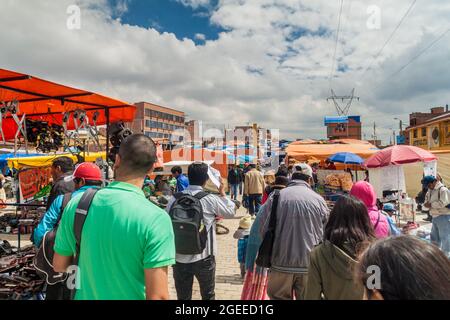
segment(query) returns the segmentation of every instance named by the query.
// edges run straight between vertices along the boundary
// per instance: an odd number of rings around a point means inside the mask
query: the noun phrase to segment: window
[[[422,137],[426,137],[427,135],[427,128],[425,127],[421,129],[422,132],[421,133]]]
[[[413,137],[414,139],[418,138],[418,129],[414,129],[413,132]]]

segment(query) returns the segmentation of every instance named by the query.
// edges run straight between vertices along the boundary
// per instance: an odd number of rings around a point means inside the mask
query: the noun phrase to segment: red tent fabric
[[[0,69],[0,105],[4,102],[9,102],[15,100],[19,102],[19,108],[18,117],[26,113],[26,118],[60,124],[62,123],[63,113],[78,110],[85,110],[91,120],[95,112],[98,112],[98,116],[97,125],[103,125],[107,122],[105,110],[109,109],[111,123],[121,120],[125,122],[133,121],[136,109],[134,105],[118,100],[87,91],[78,89],[55,83],[32,76],[3,69]],[[9,114],[3,120],[3,130],[7,140],[13,139],[18,126]],[[73,117],[69,118],[68,129],[74,129]]]
[[[431,153],[423,149],[413,146],[399,145],[391,147],[381,150],[365,161],[365,166],[368,168],[376,168],[383,167],[391,165],[397,165],[420,162],[428,162],[432,161],[437,160],[437,157]]]

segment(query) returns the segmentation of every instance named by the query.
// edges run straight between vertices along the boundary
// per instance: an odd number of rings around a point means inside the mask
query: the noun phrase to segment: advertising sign
[[[21,201],[28,201],[32,200],[37,193],[42,189],[49,185],[51,177],[51,166],[47,167],[43,167],[24,169],[19,172],[19,184]]]

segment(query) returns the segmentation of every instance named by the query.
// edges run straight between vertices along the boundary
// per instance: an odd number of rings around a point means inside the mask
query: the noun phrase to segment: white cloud
[[[206,36],[204,34],[200,33],[196,33],[195,35],[195,39],[199,40],[204,41],[206,40]]]
[[[210,5],[210,0],[176,0],[186,6],[189,6],[193,8],[194,9],[196,9],[200,7],[206,7]]]
[[[199,47],[190,39],[179,40],[171,33],[122,24],[112,18],[115,8],[109,7],[106,0],[77,1],[82,7],[82,30],[67,30],[66,25],[66,9],[74,0],[53,1],[49,0],[21,2],[5,0],[0,15],[0,33],[0,58],[4,67],[114,96],[132,102],[145,100],[184,110],[191,117],[214,123],[235,124],[256,121],[267,127],[280,128],[282,135],[293,137],[324,137],[323,116],[335,114],[334,106],[325,100],[329,93],[328,77],[331,69],[339,2],[295,0],[222,0],[211,13],[211,22],[225,29],[216,40],[208,40]],[[374,120],[378,122],[385,139],[389,139],[389,128],[397,126],[393,118],[400,115],[405,120],[409,112],[450,103],[450,93],[446,86],[450,83],[449,62],[450,37],[443,39],[410,66],[394,77],[389,76],[430,43],[449,26],[450,3],[434,0],[419,2],[375,63],[372,70],[362,75],[411,2],[407,0],[395,1],[373,0],[381,9],[381,30],[367,30],[367,5],[357,1],[345,1],[340,39],[338,46],[336,66],[348,66],[345,73],[336,71],[332,84],[337,94],[348,94],[354,86],[361,100],[355,103],[351,113],[362,115],[368,135]],[[207,0],[184,2],[193,6],[206,5]]]

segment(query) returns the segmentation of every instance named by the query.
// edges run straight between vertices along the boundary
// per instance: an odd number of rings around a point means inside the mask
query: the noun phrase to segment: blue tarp
[[[6,165],[7,167],[7,160],[11,158],[16,158],[29,157],[38,156],[41,154],[19,154],[15,155],[12,153],[7,153],[5,154],[0,154],[0,170],[2,170]]]
[[[348,152],[340,152],[342,153],[337,153],[333,155],[329,158],[330,161],[338,163],[351,164],[356,164],[361,165],[364,161],[361,157],[355,154]]]
[[[337,123],[345,123],[345,124],[349,122],[349,119],[351,119],[358,123],[362,122],[361,121],[361,117],[359,116],[326,116],[324,120],[325,125]]]

